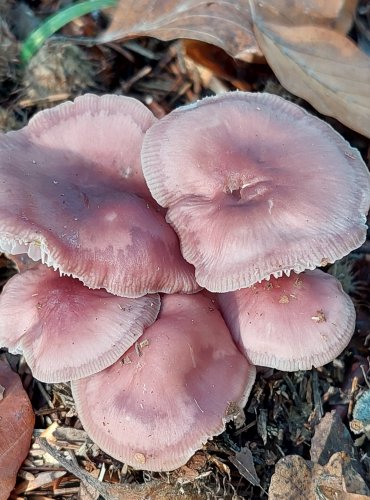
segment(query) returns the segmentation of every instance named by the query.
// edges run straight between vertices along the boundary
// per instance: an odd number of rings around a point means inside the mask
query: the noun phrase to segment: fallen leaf
[[[19,376],[13,372],[5,360],[0,359],[0,383],[4,388],[4,393],[3,398],[0,402],[0,500],[7,500],[11,491],[15,485],[17,473],[28,452],[34,426],[34,416],[31,404],[23,387]]]
[[[231,455],[229,459],[237,468],[240,474],[246,479],[253,485],[256,486],[260,485],[260,481],[257,475],[254,465],[253,457],[251,452],[248,447],[243,447],[245,448],[241,448],[241,451],[236,453],[235,457]]]
[[[312,461],[324,465],[327,463],[330,458],[335,452],[344,451],[350,456],[354,457],[355,452],[351,436],[348,430],[337,413],[335,411],[324,414],[325,415],[315,429],[315,433],[312,439],[310,453]]]
[[[297,455],[291,455],[283,458],[276,464],[275,471],[272,477],[269,492],[269,500],[295,500],[302,497],[306,500],[315,500],[319,498],[325,498],[326,500],[349,499],[351,494],[356,494],[368,499],[369,490],[365,482],[356,469],[361,465],[343,452],[337,452],[331,457],[328,463],[324,466],[308,461]],[[352,500],[356,500],[355,496]]]
[[[370,138],[370,58],[360,51],[352,41],[336,31],[327,28],[314,26],[301,26],[295,27],[284,25],[284,14],[275,15],[272,22],[271,11],[267,13],[254,1],[255,8],[253,12],[256,38],[269,64],[282,85],[292,93],[306,100],[316,108],[319,112],[337,119],[347,126]]]
[[[175,0],[120,0],[113,14],[113,18],[108,30],[99,37],[98,41],[102,43],[142,36],[150,36],[166,41],[181,38],[193,39],[216,45],[235,58],[243,60],[249,60],[250,55],[258,51],[251,23],[249,0],[218,0],[214,1],[190,0],[179,1]]]
[[[251,62],[251,55],[256,54],[261,55],[254,36],[252,26],[249,0],[217,0],[213,1],[199,0],[187,0],[180,2],[176,0],[140,0],[134,1],[120,0],[112,15],[112,21],[107,31],[99,38],[99,42],[107,42],[144,36],[151,36],[165,41],[183,38],[209,43],[222,49],[236,59]],[[285,22],[292,24],[311,24],[329,27],[344,33],[348,32],[352,25],[357,4],[357,0],[282,0],[269,0],[258,3],[273,13],[283,13]]]
[[[326,0],[258,0],[258,7],[264,11],[264,16],[268,16],[275,17],[279,15],[284,23],[291,26],[312,25],[326,27],[345,34],[350,30],[354,20],[357,4],[357,0],[330,0],[330,2]]]
[[[249,82],[251,75],[251,64],[233,58],[223,50],[217,46],[194,40],[183,40],[181,46],[185,55],[185,64],[188,65],[190,60],[192,61],[200,75],[203,85],[210,88],[206,78],[209,74],[209,79],[214,78],[221,78],[232,83],[233,86],[240,90],[251,91],[252,87]],[[263,64],[267,68],[266,72],[270,72],[265,59],[262,55],[252,55],[250,63]],[[204,70],[207,76],[204,79]]]
[[[269,491],[269,500],[292,500],[304,498],[308,500],[313,499],[308,493],[311,481],[311,464],[307,463],[303,458],[297,455],[290,455],[278,461],[275,467],[275,472],[272,476]]]
[[[143,36],[151,36],[163,40],[182,38],[200,41],[217,46],[235,59],[251,62],[251,55],[257,55],[260,48],[282,85],[292,93],[307,100],[322,113],[336,118],[349,127],[365,135],[370,136],[370,85],[370,59],[349,39],[344,35],[351,27],[357,2],[353,0],[258,0],[187,0],[180,2],[173,0],[120,0],[114,12],[112,22],[107,31],[101,35],[98,41],[107,42]],[[231,64],[230,79],[236,81],[235,70]],[[216,61],[211,61],[211,66],[220,68]],[[259,47],[253,35],[252,23]],[[203,59],[203,66],[210,67]],[[253,14],[253,23],[251,19],[251,5]]]
[[[186,54],[197,63],[208,68],[217,76],[231,81],[237,79],[237,72],[236,61],[222,50],[219,47],[194,40],[184,40],[183,44]]]
[[[360,48],[366,53],[370,56],[370,34],[369,23],[370,5],[368,0],[359,0],[357,10],[356,8],[355,22],[357,42]]]

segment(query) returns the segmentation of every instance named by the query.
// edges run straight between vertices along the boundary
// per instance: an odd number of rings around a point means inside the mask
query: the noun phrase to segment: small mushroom
[[[168,207],[167,220],[175,229],[180,239],[182,252],[186,260],[195,266],[197,283],[214,292],[225,292],[249,286],[272,275],[278,277],[284,273],[297,272],[334,262],[362,244],[366,236],[366,216],[370,201],[370,178],[369,173],[357,150],[353,149],[333,128],[296,105],[276,96],[267,94],[235,92],[204,99],[196,103],[178,108],[152,126],[144,138],[142,153],[143,172],[153,197],[164,207]]]
[[[7,347],[11,353],[23,353],[32,371],[34,377],[44,382],[64,382],[87,376],[102,370],[115,362],[142,334],[144,329],[153,323],[158,315],[160,304],[159,294],[155,294],[135,299],[114,296],[103,290],[90,290],[78,280],[68,277],[60,277],[58,273],[43,265],[12,277],[5,286],[0,296],[0,347]]]
[[[140,102],[128,97],[87,95],[37,114],[26,127],[19,131],[0,135],[0,249],[10,254],[26,253],[32,258],[79,279],[90,288],[103,288],[117,295],[135,297],[158,291],[169,293],[180,292],[193,292],[200,288],[195,282],[194,269],[182,258],[177,237],[151,199],[141,170],[140,151],[144,132],[156,121],[150,111]]]
[[[355,309],[349,296],[345,294],[339,281],[330,275],[319,270],[315,270],[271,279],[241,290],[217,295],[217,299],[225,321],[229,328],[235,341],[241,350],[252,363],[288,371],[307,370],[330,362],[343,351],[352,337],[355,326]]]
[[[115,458],[136,468],[155,471],[172,470],[184,464],[209,438],[222,432],[226,422],[236,415],[245,404],[255,378],[255,368],[250,365],[234,344],[225,324],[213,301],[199,293],[194,295],[171,295],[163,297],[161,312],[156,322],[146,330],[135,346],[129,349],[118,362],[98,374],[73,382],[72,389],[78,414],[85,429],[100,448]]]

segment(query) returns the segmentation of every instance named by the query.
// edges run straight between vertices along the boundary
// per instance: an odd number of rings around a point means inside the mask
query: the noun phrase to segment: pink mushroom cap
[[[0,249],[11,254],[27,253],[31,258],[42,262],[78,279],[91,288],[103,288],[116,295],[136,297],[155,292],[193,292],[199,289],[195,281],[194,270],[182,257],[177,236],[151,200],[141,169],[140,151],[145,131],[155,122],[155,118],[144,105],[132,98],[110,95],[104,96],[86,95],[35,115],[23,130],[0,135]]]
[[[320,270],[305,271],[298,275],[292,273],[289,277],[285,276],[258,283],[249,288],[217,295],[217,299],[224,318],[236,343],[249,360],[254,364],[289,371],[310,369],[314,366],[321,366],[331,361],[340,354],[350,341],[355,327],[355,310],[352,302],[337,279]]]
[[[337,260],[362,244],[366,236],[366,216],[370,201],[370,178],[369,173],[357,150],[353,149],[334,129],[298,106],[273,95],[235,92],[204,99],[196,103],[176,109],[151,127],[144,139],[142,153],[143,172],[153,197],[164,207],[168,207],[167,220],[175,229],[180,239],[182,252],[186,260],[195,266],[197,283],[213,292],[225,292],[249,286],[272,275],[278,277],[291,271],[300,272]]]
[[[95,375],[73,382],[72,389],[78,414],[85,429],[98,446],[113,457],[136,468],[155,471],[172,470],[184,464],[208,439],[224,430],[226,421],[230,420],[245,404],[255,378],[255,369],[237,349],[219,312],[212,301],[201,294],[191,295],[172,295],[163,297],[161,312],[156,322],[144,332],[137,345],[126,352],[122,359],[107,369]]]
[[[104,290],[90,290],[78,280],[68,277],[60,277],[58,273],[43,265],[39,266],[12,277],[5,286],[0,296],[0,347],[6,347],[14,354],[23,353],[32,371],[34,377],[44,382],[64,382],[88,376],[104,369],[114,363],[142,334],[145,328],[154,322],[158,314],[160,306],[159,294],[148,295],[137,299],[118,297],[110,294]]]

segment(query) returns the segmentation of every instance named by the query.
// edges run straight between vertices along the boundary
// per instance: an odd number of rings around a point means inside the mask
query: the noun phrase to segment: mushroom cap
[[[333,128],[296,105],[270,94],[235,92],[204,99],[196,103],[176,109],[151,127],[144,139],[142,153],[143,172],[153,197],[164,207],[168,207],[167,220],[175,229],[180,238],[182,252],[186,260],[195,266],[197,283],[214,292],[225,292],[249,286],[272,275],[277,277],[290,271],[300,272],[337,260],[362,244],[366,236],[366,216],[370,200],[370,178],[369,173],[357,150],[353,149]]]
[[[340,283],[336,278],[319,270],[305,271],[298,275],[292,273],[290,277],[285,276],[258,283],[249,288],[217,295],[217,300],[225,320],[236,343],[249,360],[254,364],[289,371],[310,369],[314,366],[321,366],[331,361],[342,352],[349,342],[353,334],[355,326],[355,309],[349,296],[344,292]]]
[[[34,377],[44,382],[64,382],[91,375],[113,364],[142,334],[145,328],[154,322],[158,314],[160,306],[160,299],[158,293],[135,299],[114,296],[103,290],[91,290],[83,285],[80,281],[69,277],[60,277],[58,273],[43,265],[12,277],[5,286],[0,296],[0,346],[8,348],[11,353],[23,353],[32,371]]]
[[[100,448],[115,458],[139,469],[157,471],[174,469],[184,464],[209,438],[222,432],[227,421],[244,406],[255,378],[255,368],[250,365],[234,344],[222,317],[212,301],[201,294],[189,295],[172,295],[163,297],[161,312],[156,322],[144,332],[136,347],[127,351],[121,360],[98,374],[73,382],[72,389],[78,414],[85,429]]]
[[[140,154],[144,134],[157,120],[149,109],[138,100],[126,96],[85,94],[72,101],[65,102],[55,107],[40,112],[33,116],[23,131],[31,143],[29,153],[35,153],[36,157],[29,157],[28,169],[32,159],[37,160],[32,172],[45,169],[47,176],[56,175],[57,180],[61,177],[70,181],[72,177],[76,185],[82,188],[87,185],[96,185],[100,183],[139,195],[148,200],[152,200],[142,172]],[[62,152],[63,169],[59,163],[53,163],[43,156],[43,148]],[[11,132],[8,137],[16,137],[20,132]]]
[[[156,118],[138,101],[127,97],[86,95],[36,115],[24,129],[0,136],[0,249],[11,254],[27,253],[30,257],[78,278],[91,288],[103,288],[117,295],[136,297],[153,292],[193,292],[200,288],[195,282],[194,269],[182,258],[177,237],[160,212],[148,200],[150,196],[141,172],[140,149],[144,133]]]

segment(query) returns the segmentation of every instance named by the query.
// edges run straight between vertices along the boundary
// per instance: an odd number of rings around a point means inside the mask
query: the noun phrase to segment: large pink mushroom
[[[182,252],[186,260],[195,266],[197,283],[214,292],[225,292],[249,286],[272,275],[278,277],[293,271],[297,273],[337,260],[362,244],[366,235],[366,216],[370,200],[370,178],[369,173],[357,150],[353,149],[333,128],[298,106],[273,95],[235,92],[204,99],[196,103],[176,109],[151,127],[144,138],[142,153],[143,171],[151,193],[161,206],[168,208],[167,220],[174,227],[180,238]]]
[[[213,301],[200,293],[193,295],[171,295],[163,297],[161,312],[156,322],[146,330],[135,346],[126,352],[120,361],[98,374],[73,382],[72,389],[78,414],[85,429],[98,446],[115,458],[136,468],[155,471],[172,470],[184,464],[209,438],[222,432],[226,424],[245,404],[255,378],[255,370],[237,349],[221,316]]]
[[[154,294],[135,299],[115,296],[103,290],[90,290],[78,280],[68,277],[60,277],[58,273],[43,265],[39,266],[12,277],[5,286],[0,296],[0,347],[7,347],[12,354],[23,353],[32,371],[34,377],[44,382],[64,382],[88,376],[113,364],[142,334],[145,328],[152,324],[158,315],[160,304],[159,294]]]
[[[195,282],[193,268],[182,258],[177,237],[151,199],[141,171],[140,151],[144,133],[156,121],[151,112],[137,100],[128,97],[109,95],[104,96],[86,95],[49,110],[43,111],[34,116],[26,128],[0,136],[0,249],[11,254],[26,253],[35,260],[40,260],[65,274],[78,278],[91,288],[103,288],[116,295],[136,297],[152,292],[193,292],[199,288]]]
[[[355,311],[352,301],[343,290],[340,282],[330,275],[319,270],[305,271],[299,275],[292,273],[289,277],[285,276],[258,283],[249,288],[217,295],[217,300],[223,315],[236,343],[252,363],[288,371],[304,370],[323,365],[331,361],[341,353],[352,337],[355,326]]]

